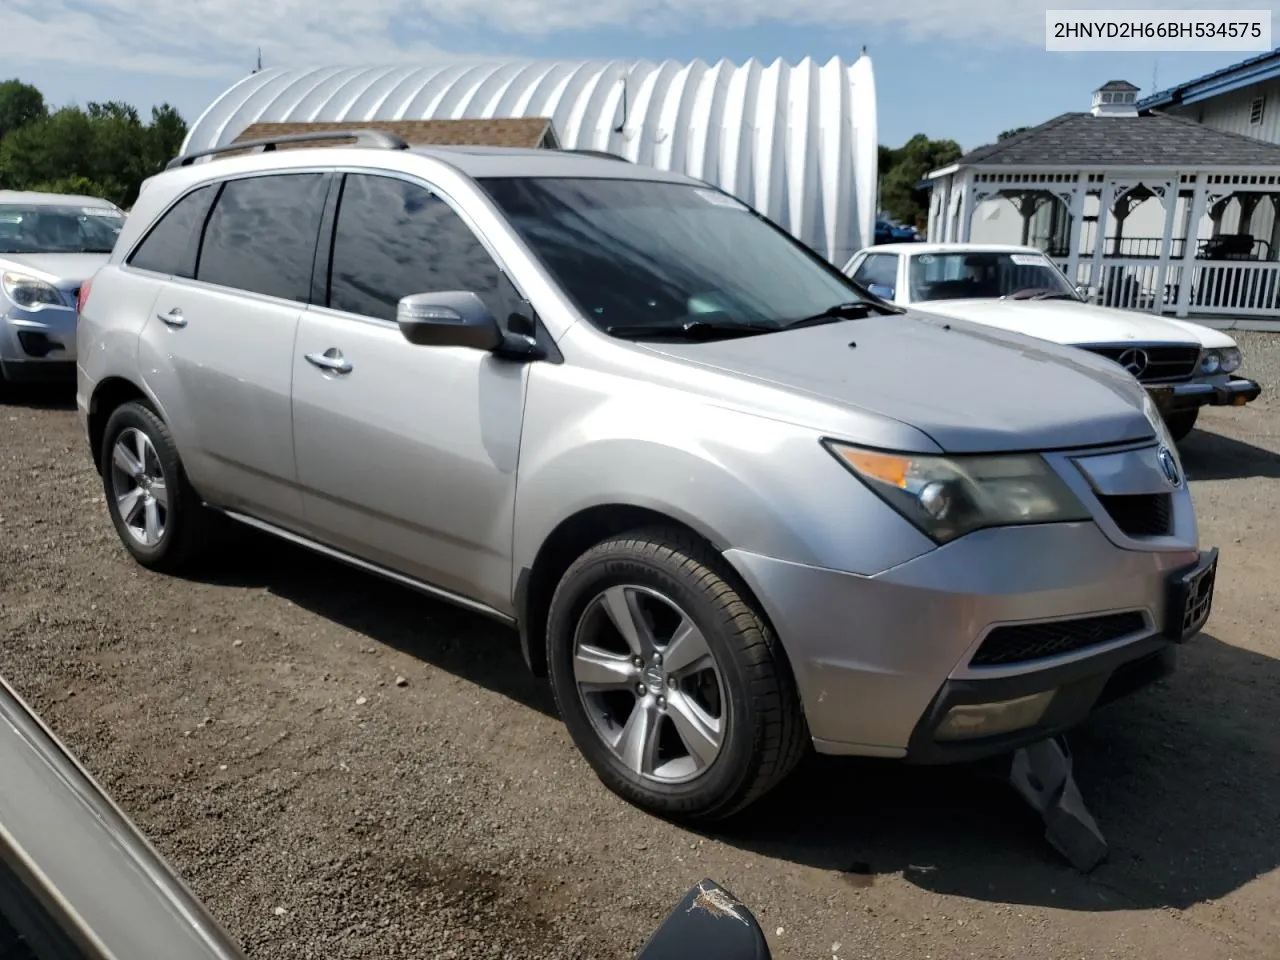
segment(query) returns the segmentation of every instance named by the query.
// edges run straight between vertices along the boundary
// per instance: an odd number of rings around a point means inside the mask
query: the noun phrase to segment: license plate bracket
[[[1213,602],[1219,551],[1216,547],[1202,552],[1194,565],[1177,572],[1169,578],[1167,593],[1165,637],[1177,643],[1185,643],[1201,631],[1209,619]]]

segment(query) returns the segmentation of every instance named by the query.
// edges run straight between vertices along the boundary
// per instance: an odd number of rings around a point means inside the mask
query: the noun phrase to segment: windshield
[[[842,305],[866,299],[852,282],[737,201],[717,191],[684,184],[622,179],[570,179],[496,178],[481,181],[507,218],[586,317],[604,330],[621,335],[632,332],[658,336],[693,325],[716,330],[735,327],[766,333]]]
[[[20,254],[37,253],[110,253],[125,221],[123,214],[116,209],[96,206],[34,204],[30,205],[0,204],[0,253]]]
[[[910,259],[909,274],[911,301],[919,302],[964,299],[995,299],[1003,297],[1035,299],[1058,298],[1078,299],[1078,294],[1051,262],[1039,253],[983,252],[965,252],[921,254]]]

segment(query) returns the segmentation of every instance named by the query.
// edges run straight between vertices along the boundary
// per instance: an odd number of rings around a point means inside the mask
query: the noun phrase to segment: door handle
[[[167,313],[157,313],[157,318],[166,324],[172,327],[185,327],[188,322],[184,316],[182,311],[179,307],[174,307]]]
[[[342,374],[350,373],[353,368],[352,364],[344,359],[340,351],[336,348],[331,348],[322,353],[310,353],[305,355],[305,359],[316,367],[332,372]]]

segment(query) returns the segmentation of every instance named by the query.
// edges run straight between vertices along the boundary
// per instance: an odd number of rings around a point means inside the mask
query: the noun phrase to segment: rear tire
[[[1171,435],[1175,442],[1180,442],[1187,437],[1195,426],[1198,418],[1199,407],[1188,410],[1174,411],[1164,415],[1164,419]]]
[[[105,426],[100,467],[108,510],[122,543],[139,564],[159,572],[176,572],[189,566],[205,550],[212,533],[212,515],[190,485],[167,426],[148,406],[133,400],[113,410]]]
[[[776,637],[722,558],[698,539],[678,529],[651,529],[620,535],[591,548],[568,568],[551,600],[547,632],[549,672],[554,696],[571,737],[604,784],[618,796],[661,816],[690,821],[710,821],[730,816],[754,802],[784,779],[802,758],[811,743],[790,667]]]

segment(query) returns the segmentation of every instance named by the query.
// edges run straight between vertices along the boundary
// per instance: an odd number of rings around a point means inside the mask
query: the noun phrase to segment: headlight
[[[1216,350],[1206,350],[1201,357],[1200,369],[1202,373],[1209,375],[1215,374],[1219,372],[1222,366],[1222,357],[1220,351]]]
[[[1230,347],[1218,351],[1220,356],[1220,368],[1223,373],[1232,373],[1240,367],[1242,362],[1242,358],[1240,350],[1235,347]]]
[[[952,457],[875,451],[827,440],[827,449],[894,509],[937,543],[944,543],[985,527],[1088,520],[1089,512],[1040,456],[1032,454],[991,455]]]
[[[5,272],[0,278],[0,283],[7,298],[17,306],[28,309],[42,305],[66,305],[64,299],[57,289],[43,281],[25,274],[14,272]]]

